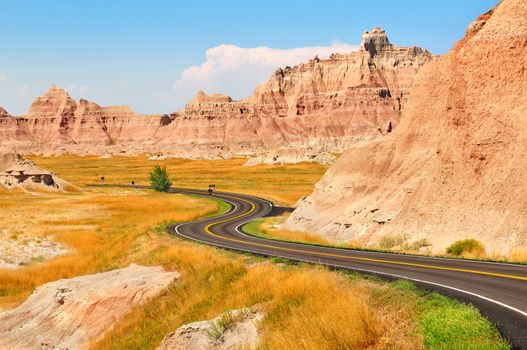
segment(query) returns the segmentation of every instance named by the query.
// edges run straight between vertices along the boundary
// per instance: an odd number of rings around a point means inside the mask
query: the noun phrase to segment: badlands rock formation
[[[279,149],[275,151],[270,151],[264,154],[248,159],[244,166],[267,165],[273,165],[296,164],[304,162],[326,164],[330,164],[334,162],[336,158],[333,154],[326,152],[309,149]]]
[[[16,118],[11,116],[0,118],[0,135],[2,144],[22,152],[47,153],[58,154],[66,152],[81,154],[104,154],[106,149],[113,153],[119,153],[124,150],[116,145],[118,141],[130,149],[125,151],[131,153],[137,152],[144,153],[145,146],[140,143],[155,134],[157,129],[170,121],[169,116],[140,116],[132,112],[130,108],[125,106],[109,107],[103,107],[83,99],[76,101],[69,96],[66,91],[55,86],[51,85],[49,90],[42,96],[34,100],[25,116]]]
[[[43,169],[30,160],[25,159],[20,155],[5,149],[0,149],[0,187],[11,188],[16,188],[18,187],[30,189],[64,189],[69,183],[59,178],[48,170]]]
[[[248,308],[231,311],[223,314],[211,320],[195,322],[181,327],[174,332],[166,336],[157,350],[219,350],[254,349],[258,346],[259,338],[258,324],[263,318],[263,313],[257,308]]]
[[[417,77],[408,101],[403,111],[400,125],[391,135],[381,140],[360,143],[349,150],[336,162],[316,187],[314,193],[302,201],[285,225],[290,229],[316,231],[339,242],[358,238],[369,245],[376,245],[384,235],[402,236],[408,242],[425,239],[431,242],[435,250],[444,253],[444,248],[456,240],[471,237],[483,241],[489,253],[505,254],[516,248],[525,249],[527,244],[527,4],[524,0],[503,0],[496,8],[481,16],[469,27],[464,38],[458,42],[448,54],[425,67]]]
[[[278,69],[267,82],[256,88],[253,95],[243,100],[230,102],[230,97],[223,95],[207,95],[201,92],[186,107],[184,112],[172,114],[174,121],[169,128],[187,136],[198,145],[209,144],[241,155],[259,153],[280,148],[309,148],[337,152],[346,149],[357,140],[373,138],[390,132],[398,124],[400,110],[405,101],[415,75],[433,57],[428,51],[415,47],[399,47],[391,45],[384,31],[378,27],[371,32],[364,33],[360,51],[343,54],[334,54],[328,59],[320,59],[316,57],[307,63]]]
[[[165,288],[178,277],[178,273],[164,271],[162,267],[144,267],[132,264],[128,268],[97,274],[50,282],[37,288],[33,294],[20,306],[12,310],[0,313],[0,348],[13,350],[48,349],[87,349],[91,341],[99,338],[119,319],[131,310],[132,306],[142,304]]]
[[[233,155],[253,155],[285,147],[340,152],[358,140],[374,138],[389,133],[398,123],[401,108],[405,101],[415,75],[433,57],[428,51],[415,47],[398,47],[391,44],[382,28],[365,33],[359,51],[343,54],[334,54],[328,59],[315,58],[306,63],[277,70],[269,80],[257,88],[252,96],[240,101],[234,101],[227,95],[199,92],[183,111],[165,115],[138,116],[128,107],[103,107],[83,99],[75,101],[63,90],[52,85],[48,92],[34,101],[25,116],[15,118],[0,110],[0,143],[23,152],[46,154],[74,153],[79,154],[163,154],[187,158],[227,158]]]

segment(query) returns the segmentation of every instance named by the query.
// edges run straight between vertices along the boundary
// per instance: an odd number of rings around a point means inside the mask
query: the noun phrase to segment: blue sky
[[[256,84],[264,81],[277,66],[297,63],[317,53],[322,57],[330,52],[351,50],[360,43],[362,32],[376,26],[383,26],[393,44],[421,46],[436,54],[444,54],[463,35],[467,26],[479,15],[495,5],[498,0],[453,0],[431,1],[414,0],[384,1],[319,0],[285,1],[201,1],[67,0],[0,0],[0,104],[13,114],[23,114],[34,97],[42,94],[52,82],[67,89],[74,98],[84,97],[103,105],[128,104],[141,113],[166,113],[179,109],[200,89],[210,92],[224,92],[238,99],[250,95]]]

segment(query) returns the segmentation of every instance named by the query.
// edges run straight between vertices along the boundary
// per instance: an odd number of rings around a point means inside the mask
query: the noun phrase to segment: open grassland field
[[[19,305],[37,286],[49,281],[124,267],[132,263],[161,266],[182,273],[179,280],[144,306],[132,309],[128,315],[117,322],[99,342],[92,344],[92,349],[155,349],[166,334],[187,323],[211,318],[225,311],[260,304],[268,311],[261,325],[263,349],[509,349],[508,344],[501,339],[496,329],[473,308],[417,289],[413,285],[402,282],[387,282],[354,274],[332,272],[324,268],[305,265],[292,265],[280,259],[269,260],[229,252],[183,240],[167,233],[166,226],[170,223],[190,220],[222,212],[226,206],[211,199],[141,190],[113,188],[86,188],[82,185],[104,175],[108,182],[119,183],[133,180],[146,185],[148,173],[155,163],[142,158],[105,159],[70,157],[36,159],[40,164],[80,187],[78,191],[30,194],[20,191],[0,191],[1,228],[18,235],[23,233],[35,238],[52,240],[66,247],[68,253],[54,258],[40,260],[13,270],[0,269],[0,310]],[[321,175],[325,168],[311,165],[293,166],[294,171],[286,173],[283,167],[244,168],[239,160],[220,162],[166,161],[176,186],[202,187],[212,181],[221,189],[251,193],[255,184],[268,180],[256,193],[290,205],[304,194]],[[198,180],[192,179],[193,170]],[[270,181],[274,178],[284,183]]]
[[[0,190],[0,205],[2,212],[0,219],[0,228],[13,234],[6,239],[16,239],[16,235],[25,234],[28,240],[32,237],[38,239],[50,238],[65,245],[69,253],[45,263],[36,263],[20,269],[12,270],[0,270],[0,308],[18,303],[27,297],[36,286],[54,280],[107,270],[112,268],[126,265],[132,253],[131,248],[152,227],[166,221],[188,221],[202,216],[216,213],[220,208],[217,202],[194,197],[134,190],[112,189],[95,191],[64,193],[42,193],[34,195],[18,191]]]
[[[101,176],[105,177],[104,183],[117,184],[129,184],[134,180],[136,184],[147,185],[149,173],[156,164],[166,166],[175,187],[186,187],[202,189],[207,189],[209,184],[215,184],[217,189],[223,191],[230,191],[261,196],[282,205],[292,206],[299,199],[310,194],[314,186],[326,171],[329,166],[311,163],[281,166],[241,166],[247,159],[236,159],[216,161],[170,159],[152,161],[144,157],[116,157],[105,159],[94,157],[63,156],[59,157],[30,157],[39,165],[54,172],[60,177],[80,186],[90,183],[100,183]]]

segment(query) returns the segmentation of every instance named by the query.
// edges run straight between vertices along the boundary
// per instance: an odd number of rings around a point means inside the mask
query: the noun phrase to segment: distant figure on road
[[[210,184],[208,190],[209,195],[213,195],[212,194],[215,189],[215,184]]]

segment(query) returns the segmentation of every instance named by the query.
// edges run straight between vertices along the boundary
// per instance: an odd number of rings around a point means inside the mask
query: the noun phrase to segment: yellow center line
[[[238,219],[251,214],[255,209],[254,203],[239,197],[226,195],[222,195],[223,197],[232,198],[243,201],[251,206],[251,208],[248,212],[229,218],[211,223],[205,226],[204,231],[208,234],[229,241],[261,247],[276,249],[285,251],[311,254],[328,257],[342,258],[352,260],[372,262],[396,265],[400,265],[432,269],[451,271],[462,272],[483,275],[506,278],[527,281],[527,277],[489,272],[485,271],[440,266],[434,265],[422,264],[380,259],[360,257],[356,257],[337,254],[312,251],[277,246],[266,244],[251,242],[223,236],[214,233],[209,229],[213,226]]]

